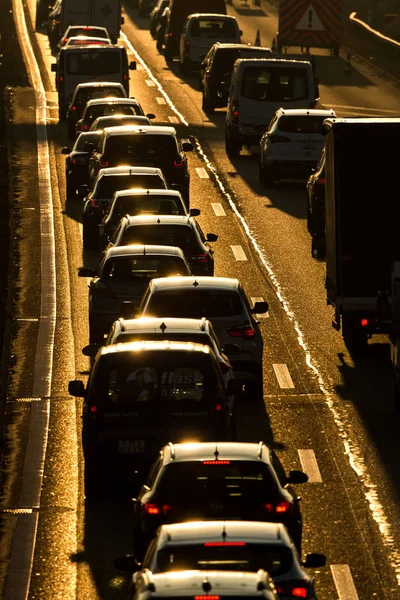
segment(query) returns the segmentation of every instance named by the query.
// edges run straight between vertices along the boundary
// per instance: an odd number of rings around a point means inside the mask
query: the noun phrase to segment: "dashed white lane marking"
[[[157,97],[156,100],[159,105],[165,105],[166,103],[166,102],[165,98],[161,97]]]
[[[343,565],[331,565],[330,567],[332,574],[333,579],[338,593],[339,600],[359,600],[359,599],[350,570],[350,567],[345,564]]]
[[[257,303],[255,302],[264,302],[264,298],[262,297],[251,297],[251,302],[252,300],[253,305]],[[265,312],[267,313],[260,314],[256,314],[257,318],[269,318],[269,311]]]
[[[273,368],[278,381],[279,385],[282,389],[288,389],[295,388],[287,366],[286,364],[273,364]]]
[[[209,176],[206,170],[202,167],[201,168],[197,168],[195,169],[199,177],[199,178],[204,179],[209,178]]]
[[[145,83],[150,87],[155,87],[155,84],[153,80],[151,79],[145,79]]]
[[[246,261],[248,260],[246,255],[241,245],[230,245],[233,254],[236,261]]]
[[[221,203],[211,203],[211,205],[216,216],[226,216],[225,210],[224,209]]]
[[[309,483],[321,483],[322,479],[321,475],[315,455],[314,451],[311,449],[299,449],[298,452],[302,467],[302,470],[307,474]]]
[[[168,116],[168,120],[172,123],[174,124],[178,124],[180,123],[179,119],[175,116]]]

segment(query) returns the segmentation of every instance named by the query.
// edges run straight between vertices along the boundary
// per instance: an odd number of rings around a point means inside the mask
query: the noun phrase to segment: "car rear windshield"
[[[129,281],[134,281],[139,278],[151,279],[157,277],[180,275],[184,276],[188,274],[187,268],[183,260],[179,257],[173,257],[167,258],[162,256],[146,255],[135,257],[120,256],[108,259],[103,266],[101,277],[107,279]]]
[[[243,308],[239,294],[231,291],[223,291],[187,289],[177,291],[173,290],[154,294],[150,298],[148,307],[146,313],[156,317],[164,316],[169,317],[194,318],[196,319],[204,317],[211,319],[218,317],[229,317],[241,315],[243,312]]]
[[[181,202],[179,204],[172,198],[167,198],[164,196],[146,196],[145,194],[142,196],[120,196],[113,206],[112,213],[110,210],[110,217],[114,222],[118,222],[124,215],[128,214],[132,216],[142,214],[185,215],[185,210]]]
[[[143,352],[129,352],[103,356],[97,370],[94,384],[96,397],[102,397],[105,406],[126,405],[147,402],[166,402],[179,403],[183,401],[191,401],[200,405],[211,398],[220,397],[219,384],[211,359],[210,355],[197,352],[191,352],[175,350],[157,351],[147,350]]]
[[[78,93],[76,98],[74,104],[80,107],[84,107],[87,102],[92,99],[111,97],[126,97],[124,90],[118,87],[111,86],[113,87],[97,87],[90,90],[86,89],[82,90]]]
[[[100,142],[100,137],[98,133],[96,133],[93,135],[89,133],[85,132],[84,134],[79,135],[79,136],[76,141],[73,150],[76,151],[83,151],[85,144],[90,143],[94,144],[96,149],[98,148],[99,140]]]
[[[204,544],[191,544],[187,546],[177,546],[169,545],[157,553],[157,572],[163,572],[181,570],[228,570],[256,572],[260,569],[267,570],[272,577],[285,573],[292,567],[293,561],[292,550],[277,544],[245,543],[243,546],[239,545],[231,546],[227,544],[223,546],[208,546]],[[230,537],[231,541],[235,538]]]
[[[215,19],[196,19],[192,24],[190,31],[190,35],[193,37],[198,37],[208,39],[236,38],[237,34],[237,30],[236,23],[230,19],[223,19],[219,20]]]
[[[155,224],[153,225],[137,225],[126,228],[119,243],[121,245],[128,245],[133,243],[150,245],[158,245],[177,246],[182,249],[184,253],[195,251],[198,245],[196,236],[193,230],[190,226],[182,225],[178,226],[170,225]]]
[[[121,72],[121,54],[119,50],[110,49],[110,50],[100,52],[97,50],[91,50],[87,49],[84,51],[67,53],[66,62],[66,70],[68,74],[85,75],[90,75],[94,76],[112,74]]]
[[[210,340],[204,333],[198,332],[189,332],[185,333],[175,332],[172,333],[167,330],[162,336],[158,333],[147,332],[143,333],[125,332],[121,332],[117,338],[111,343],[125,343],[134,341],[147,340],[163,339],[171,341],[181,341],[211,345]]]
[[[175,158],[178,150],[175,138],[171,136],[140,134],[126,135],[111,136],[106,140],[105,153],[115,160],[122,158],[132,159],[136,162],[139,161],[143,164],[148,163],[152,164],[154,161],[165,160],[169,162]]]
[[[255,505],[272,500],[277,492],[277,481],[268,465],[256,461],[224,460],[194,461],[182,462],[168,465],[164,470],[157,488],[163,501],[170,502],[188,503],[193,504],[201,498],[223,498],[227,501],[240,501],[250,502]]]
[[[85,111],[84,118],[87,122],[91,123],[97,118],[101,116],[106,116],[114,114],[125,115],[142,115],[143,113],[140,106],[136,104],[109,104],[105,103],[95,106],[89,107],[87,111]]]
[[[99,37],[103,38],[108,39],[107,31],[101,29],[86,27],[74,26],[76,27],[70,27],[68,31],[68,36],[71,37],[81,36],[94,37]]]
[[[303,68],[276,67],[258,66],[251,66],[244,68],[241,90],[241,95],[252,100],[265,101],[297,101],[308,97],[308,87],[307,70]]]
[[[245,50],[236,49],[235,47],[230,49],[226,49],[219,51],[217,50],[211,67],[213,74],[217,75],[218,74],[223,75],[227,74],[231,75],[235,61],[239,58],[249,58],[255,54],[254,50],[250,52],[245,52]],[[272,53],[265,51],[256,52],[258,57],[267,57]]]
[[[111,199],[115,192],[122,189],[135,189],[142,188],[147,189],[151,188],[158,189],[165,189],[165,185],[162,179],[156,174],[135,174],[133,175],[126,174],[122,175],[111,175],[101,177],[96,186],[96,188],[93,192],[93,196],[101,199],[103,198],[107,198]]]
[[[316,116],[312,115],[308,116],[299,115],[297,116],[284,116],[279,119],[278,127],[280,131],[290,133],[318,133],[322,135],[322,127],[324,120],[328,117],[320,116]]]

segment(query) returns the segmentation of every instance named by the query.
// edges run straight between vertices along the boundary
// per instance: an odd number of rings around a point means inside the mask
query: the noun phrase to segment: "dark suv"
[[[225,388],[221,368],[210,346],[188,342],[154,341],[141,341],[102,347],[96,356],[86,389],[82,381],[69,382],[69,394],[84,398],[82,439],[85,464],[85,492],[87,496],[93,492],[102,478],[108,474],[126,472],[133,478],[133,473],[145,469],[156,459],[160,446],[172,439],[179,441],[194,439],[209,441],[215,439],[230,440],[232,436],[231,425],[231,415],[227,393],[232,391]]]
[[[189,183],[190,179],[187,159],[185,152],[193,150],[193,144],[188,141],[181,142],[178,137],[175,128],[162,126],[121,126],[117,127],[106,128],[99,143],[97,151],[93,153],[89,163],[89,178],[93,180],[101,168],[117,166],[127,164],[137,166],[157,167],[161,169],[170,187],[173,184],[179,187],[186,204],[189,208]]]
[[[239,58],[267,58],[271,56],[271,51],[268,47],[248,46],[241,44],[230,44],[217,42],[210,49],[200,66],[200,88],[203,94],[202,105],[203,110],[209,112],[213,112],[215,108],[219,108],[227,106],[229,87],[232,72],[235,61]]]

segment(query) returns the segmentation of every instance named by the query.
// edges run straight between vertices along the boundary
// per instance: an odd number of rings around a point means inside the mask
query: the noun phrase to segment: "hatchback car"
[[[86,82],[77,85],[74,92],[66,113],[66,118],[68,130],[68,137],[74,140],[76,123],[81,117],[87,102],[92,99],[110,97],[126,98],[127,95],[123,85],[117,82]]]
[[[179,441],[191,440],[232,439],[231,416],[227,393],[217,359],[209,346],[184,342],[168,342],[141,341],[122,344],[103,346],[96,356],[86,389],[82,381],[69,382],[69,394],[84,398],[82,439],[85,464],[85,492],[88,497],[107,475],[118,474],[120,482],[122,473],[132,481],[136,473],[145,472],[156,457],[160,447],[171,439]]]
[[[199,13],[189,15],[184,25],[180,38],[180,68],[182,72],[186,72],[194,68],[198,67],[205,56],[215,42],[240,43],[242,32],[235,17],[224,14]]]
[[[182,215],[199,216],[200,210],[193,208],[188,212],[180,192],[176,190],[144,189],[132,189],[130,190],[120,190],[115,193],[100,225],[100,230],[101,244],[106,245],[111,239],[122,217],[126,215],[136,216],[146,214],[171,215]]]
[[[158,126],[124,126],[107,128],[103,132],[103,136],[99,144],[97,152],[93,153],[89,165],[89,177],[94,179],[99,169],[124,164],[158,167],[162,170],[170,186],[173,184],[179,187],[186,202],[189,207],[189,191],[190,177],[186,152],[193,150],[193,144],[188,141],[181,142],[174,127]]]
[[[233,570],[257,573],[259,569],[265,569],[273,578],[280,600],[318,600],[313,579],[304,568],[315,568],[325,566],[326,556],[316,553],[309,553],[302,562],[295,546],[285,526],[281,523],[229,520],[213,521],[196,521],[163,525],[159,528],[146,553],[142,564],[138,564],[133,560],[117,560],[115,565],[135,572],[133,578],[133,586],[141,586],[141,579],[150,572],[154,574],[187,570]]]
[[[227,106],[230,79],[235,61],[239,58],[268,58],[271,54],[271,49],[266,47],[254,46],[247,46],[244,44],[232,44],[217,42],[211,48],[200,65],[200,88],[202,92],[202,108],[207,112],[213,112],[215,108],[219,108]]]
[[[323,148],[320,158],[315,169],[308,179],[306,184],[307,204],[307,228],[312,237],[312,256],[315,258],[325,258],[325,185],[326,181],[325,176],[325,149]]]
[[[138,581],[136,587],[127,598],[131,600],[155,600],[159,598],[165,600],[202,598],[202,600],[253,600],[279,600],[275,586],[269,574],[265,570],[260,570],[256,573],[228,571],[217,571],[213,569],[209,571],[178,571],[154,574],[149,571],[144,572],[142,577]]]
[[[325,140],[322,128],[324,119],[336,116],[334,110],[310,109],[284,109],[280,108],[275,113],[266,132],[260,141],[259,178],[266,188],[283,178],[300,179],[306,180],[319,159]]]
[[[112,248],[104,253],[95,271],[88,268],[81,268],[77,274],[81,277],[92,277],[89,286],[89,332],[90,342],[102,342],[114,321],[123,315],[123,303],[128,301],[134,311],[135,311],[150,280],[155,277],[179,275],[185,276],[190,274],[190,268],[181,250],[171,246],[132,245]]]
[[[249,372],[254,375],[255,380],[250,387],[254,396],[262,396],[263,382],[262,362],[263,354],[263,341],[260,329],[254,315],[265,313],[268,309],[268,303],[257,301],[252,309],[244,291],[237,279],[214,277],[188,277],[169,280],[154,279],[150,284],[142,299],[138,312],[140,316],[193,318],[205,317],[210,320],[222,347],[229,343],[237,346],[234,353],[226,350],[235,370]]]
[[[106,98],[99,98],[88,101],[82,114],[82,118],[77,121],[75,132],[77,136],[82,131],[88,131],[94,120],[100,116],[104,116],[114,114],[137,115],[143,115],[145,114],[139,102],[133,98],[115,98],[110,97]],[[149,113],[146,116],[150,119],[154,118],[154,114]]]
[[[59,49],[67,43],[71,37],[81,36],[90,37],[94,37],[104,39],[111,43],[111,42],[108,30],[104,27],[100,26],[86,25],[88,26],[76,25],[70,25],[66,30],[62,36],[57,46]]]
[[[151,122],[149,118],[143,115],[121,115],[117,114],[115,115],[111,115],[99,117],[94,121],[90,127],[89,131],[93,131],[102,130],[107,127],[111,127],[131,125],[138,125],[142,126],[147,125],[151,125]]]
[[[110,242],[110,246],[128,245],[133,243],[171,245],[182,249],[191,267],[192,273],[214,275],[214,253],[209,242],[215,242],[219,237],[210,233],[205,236],[194,217],[186,216],[164,215],[160,216],[152,215],[127,216],[122,218]],[[166,316],[186,316],[176,314]],[[202,314],[195,317],[206,316]]]
[[[299,499],[291,485],[307,482],[308,476],[301,471],[293,470],[288,477],[276,453],[263,443],[215,442],[194,444],[169,444],[162,449],[150,472],[149,480],[142,486],[134,503],[134,519],[136,535],[148,542],[161,524],[203,519],[237,519],[253,521],[281,522],[285,524],[299,552],[301,548],[302,528],[302,518],[299,506]]]
[[[66,155],[65,165],[66,183],[66,198],[71,199],[75,198],[77,189],[82,185],[86,185],[89,183],[88,174],[88,169],[89,159],[92,153],[93,148],[96,148],[101,136],[101,131],[95,132],[85,132],[80,134],[76,140],[72,148],[68,147],[63,147],[61,153]],[[90,143],[90,151],[83,149]]]
[[[99,225],[113,197],[114,193],[118,190],[124,190],[128,188],[152,189],[167,189],[167,182],[161,170],[150,167],[137,167],[124,166],[120,167],[106,168],[100,170],[91,190],[88,185],[84,185],[79,188],[80,195],[83,197],[83,214],[82,218],[83,230],[83,243],[84,247],[100,248],[99,233]]]

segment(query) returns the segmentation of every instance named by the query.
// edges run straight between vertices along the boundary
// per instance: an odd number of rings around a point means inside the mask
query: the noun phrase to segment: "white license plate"
[[[132,454],[143,453],[145,449],[145,444],[144,440],[119,440],[119,454]]]

